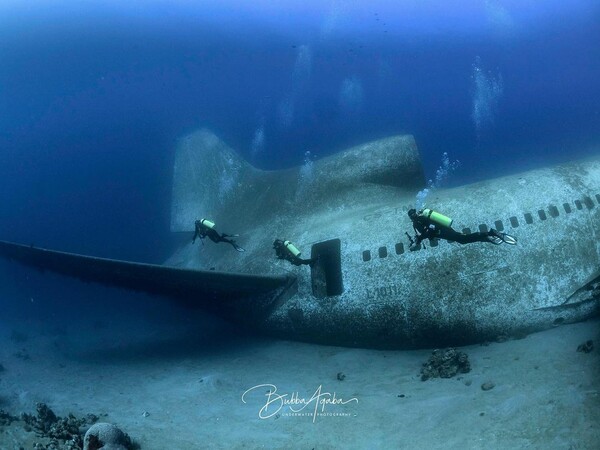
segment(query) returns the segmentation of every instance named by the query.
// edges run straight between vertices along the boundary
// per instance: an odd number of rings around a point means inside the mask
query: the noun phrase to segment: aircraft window
[[[514,216],[513,216],[509,218],[511,225],[514,228],[518,227],[519,225],[518,219]]]
[[[502,232],[504,230],[504,226],[502,221],[498,220],[497,219],[494,223],[495,229],[500,232]]]
[[[366,262],[371,260],[371,254],[369,250],[365,250],[362,255],[363,261]]]
[[[383,246],[378,249],[379,258],[383,258],[387,257],[388,253],[387,251],[387,247]]]
[[[397,243],[396,242],[395,247],[396,254],[403,254],[404,252],[404,244],[402,243]]]
[[[549,212],[550,216],[554,217],[558,217],[559,216],[559,212],[557,207],[553,205],[552,204],[549,208]]]
[[[333,240],[324,241],[313,245],[311,251],[311,258],[318,258],[316,262],[311,268],[311,278],[313,295],[319,298],[343,294],[343,283],[341,267],[341,243],[340,239],[331,239]]]
[[[571,206],[567,203],[564,203],[563,206],[565,210],[566,213],[568,213],[572,212]]]
[[[540,219],[542,220],[546,220],[547,218],[546,214],[544,210],[538,210],[538,214]]]
[[[488,228],[486,224],[480,224],[479,227],[480,232],[486,233],[488,230]]]
[[[588,209],[592,209],[594,206],[593,202],[591,198],[587,196],[584,196],[584,202],[586,206]]]
[[[532,224],[533,222],[533,218],[531,214],[532,213],[525,213],[524,215],[526,223],[528,224]]]
[[[580,200],[575,200],[575,204],[578,210],[581,210],[583,208],[582,204]]]

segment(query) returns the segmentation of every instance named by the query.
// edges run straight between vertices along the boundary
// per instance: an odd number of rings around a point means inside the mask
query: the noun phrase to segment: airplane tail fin
[[[208,130],[200,130],[187,136],[180,141],[175,158],[173,188],[171,231],[193,231],[194,221],[205,217],[216,223],[220,232],[237,232],[282,217],[296,217],[299,211],[307,213],[337,209],[346,205],[371,204],[401,189],[416,191],[425,187],[425,179],[420,157],[413,136],[394,136],[358,146],[301,166],[283,170],[265,171],[254,168],[216,136]]]
[[[228,203],[234,203],[239,192],[238,185],[245,179],[252,178],[256,170],[241,158],[237,154],[215,135],[207,130],[200,130],[185,137],[180,141],[177,149],[174,166],[172,201],[172,210],[171,231],[189,231],[193,230],[194,221],[205,217],[218,222],[220,213]]]

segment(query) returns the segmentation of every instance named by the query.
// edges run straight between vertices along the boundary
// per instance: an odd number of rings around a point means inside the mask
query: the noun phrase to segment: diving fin
[[[496,245],[502,244],[503,242],[512,245],[516,245],[517,241],[514,237],[505,233],[499,232],[492,228],[488,233],[488,241]]]
[[[516,245],[517,241],[514,237],[505,233],[500,233],[500,237],[503,242],[510,245]]]

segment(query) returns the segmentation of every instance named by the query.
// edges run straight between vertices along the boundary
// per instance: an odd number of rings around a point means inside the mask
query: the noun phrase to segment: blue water
[[[596,0],[285,0],[173,0],[35,1],[5,0],[0,3],[0,239],[117,259],[162,263],[190,235],[176,237],[169,231],[173,164],[177,140],[201,127],[210,129],[259,169],[278,169],[298,165],[374,139],[407,133],[415,136],[431,186],[457,185],[597,154],[600,150],[600,2]],[[114,420],[155,448],[184,435],[205,436],[203,413],[227,401],[245,415],[237,386],[240,375],[249,386],[292,375],[285,383],[303,391],[315,381],[344,388],[348,395],[356,385],[370,407],[351,428],[320,428],[319,446],[363,433],[372,448],[406,445],[423,429],[426,442],[473,442],[495,436],[491,442],[528,442],[539,447],[568,447],[567,442],[593,441],[595,360],[574,359],[576,344],[598,336],[592,325],[567,338],[560,334],[507,349],[491,346],[474,350],[474,363],[499,384],[484,404],[473,394],[461,394],[469,411],[453,401],[438,410],[454,391],[415,389],[415,408],[402,402],[412,396],[408,372],[422,364],[417,353],[359,353],[257,342],[202,311],[189,311],[159,297],[76,281],[2,260],[0,264],[0,367],[4,367],[0,406],[15,414],[34,411],[36,400],[46,401],[62,415],[71,407],[79,415],[95,411],[95,397],[104,397]],[[287,429],[279,422],[267,432],[248,420],[256,435],[243,442],[243,431],[226,417],[209,437],[225,447],[263,442],[263,435],[293,449],[302,428]],[[207,396],[192,393],[206,370],[215,390]],[[144,429],[141,414],[148,398],[153,406],[149,420],[164,426]],[[171,392],[181,396],[182,411],[169,408]],[[446,427],[430,426],[435,415],[445,415]],[[386,427],[380,419],[391,412],[398,419]],[[28,336],[27,343],[10,340],[13,332]],[[32,354],[31,361],[19,361],[16,350]],[[345,386],[338,383],[342,366],[349,376]],[[523,415],[526,398],[535,408]],[[483,420],[471,429],[472,414]],[[535,421],[544,414],[558,419]],[[421,422],[419,407],[429,415]],[[92,361],[94,377],[86,378]],[[514,367],[514,378],[504,377]]]
[[[517,1],[411,2],[341,2],[291,1],[277,7],[266,1],[248,3],[228,0],[217,2],[74,2],[3,2],[0,8],[0,238],[103,256],[161,262],[175,245],[169,233],[171,174],[176,139],[202,126],[211,129],[258,167],[272,169],[301,164],[307,150],[315,159],[365,141],[399,133],[415,134],[428,178],[434,177],[444,152],[461,163],[448,182],[458,184],[587,155],[600,136],[600,5],[593,1],[549,1],[526,4]]]

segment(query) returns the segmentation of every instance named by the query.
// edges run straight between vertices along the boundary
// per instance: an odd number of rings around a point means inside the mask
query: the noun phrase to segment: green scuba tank
[[[212,222],[206,219],[202,219],[200,222],[203,226],[209,229],[213,229],[215,227],[215,223]]]
[[[442,214],[437,212],[430,209],[423,209],[422,214],[423,216],[428,218],[434,223],[441,226],[447,227],[451,227],[453,220],[450,218]]]
[[[302,253],[288,240],[285,240],[283,244],[284,244],[285,248],[295,257],[300,257],[298,256]]]

